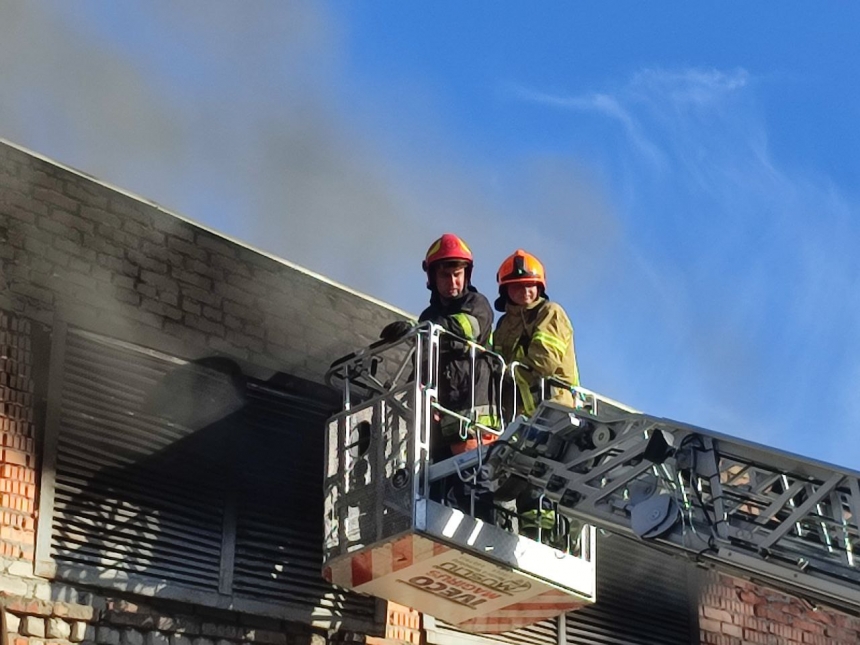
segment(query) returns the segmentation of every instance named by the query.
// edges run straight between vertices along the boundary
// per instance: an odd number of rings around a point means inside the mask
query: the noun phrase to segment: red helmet
[[[469,268],[473,263],[473,257],[471,251],[465,242],[457,236],[447,232],[431,244],[422,263],[422,269],[427,273],[431,266],[439,262],[448,261],[462,261],[466,263]]]
[[[500,287],[515,283],[538,283],[544,291],[546,287],[545,272],[542,263],[533,255],[519,248],[516,252],[504,260],[497,273],[497,281]]]

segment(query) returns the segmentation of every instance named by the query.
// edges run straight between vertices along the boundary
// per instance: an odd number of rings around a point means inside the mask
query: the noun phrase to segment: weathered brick
[[[167,276],[147,270],[141,270],[140,277],[143,282],[156,286],[159,291],[178,291],[179,287],[174,279]]]
[[[155,625],[155,617],[151,614],[138,611],[126,611],[109,609],[102,613],[102,622],[117,626],[126,627],[136,627],[142,629],[152,629]]]
[[[26,236],[22,236],[23,244],[18,243],[19,232],[13,229],[8,232],[9,243],[15,246],[23,246],[24,249],[31,253],[39,255],[46,255],[49,251],[51,242],[49,240],[41,239],[35,235],[31,234]]]
[[[191,258],[185,258],[183,265],[185,269],[192,273],[209,278],[214,281],[221,281],[225,279],[226,273],[224,270],[214,266],[211,262],[205,262]]]
[[[219,310],[211,307],[205,306],[203,309],[203,315],[208,318],[214,321],[221,321],[223,316],[222,312]]]
[[[177,321],[182,319],[183,314],[181,310],[164,302],[148,299],[144,299],[141,304],[142,309]]]
[[[95,612],[92,606],[73,603],[61,602],[54,602],[52,613],[53,616],[77,620],[92,621],[95,616]]]
[[[202,313],[202,308],[201,304],[197,302],[192,298],[183,295],[181,303],[181,308],[186,311],[199,317]]]
[[[185,313],[183,320],[187,326],[204,332],[210,334],[221,337],[225,336],[225,330],[223,325],[189,313]]]
[[[76,181],[67,181],[63,183],[62,192],[71,198],[85,206],[103,209],[107,208],[108,202],[107,197],[94,195],[94,194],[81,188]]]
[[[108,256],[113,259],[124,259],[125,255],[125,249],[121,246],[113,243],[100,236],[92,234],[84,234],[82,243],[82,247],[96,251],[99,262],[104,262],[103,257]]]
[[[26,224],[35,224],[37,217],[37,215],[31,211],[16,205],[10,205],[4,212],[16,220]]]
[[[238,347],[246,348],[254,352],[262,352],[265,346],[262,340],[244,335],[231,330],[228,330],[226,334],[226,339],[232,344]]]
[[[82,240],[82,235],[80,231],[61,223],[53,218],[41,217],[37,223],[38,227],[55,235],[61,236],[71,240],[77,244],[80,244]]]
[[[53,242],[53,247],[67,253],[87,259],[94,259],[98,256],[94,251],[85,248],[81,245],[71,240],[63,238],[55,238]]]
[[[162,254],[165,258],[161,259],[129,248],[126,252],[126,258],[132,264],[140,267],[144,270],[160,274],[168,274],[168,269],[166,258],[166,254]]]
[[[16,281],[10,285],[10,291],[24,297],[31,298],[47,305],[53,304],[54,296],[52,291],[35,285]]]
[[[87,206],[82,206],[80,210],[80,216],[97,224],[105,225],[109,227],[117,228],[121,227],[122,223],[121,219],[112,213],[104,209]]]
[[[138,249],[141,244],[140,238],[121,229],[112,227],[105,224],[99,224],[97,230],[98,234],[122,246],[127,249]]]
[[[133,320],[157,329],[162,327],[163,318],[150,312],[144,311],[138,308],[131,307],[123,308],[122,315]]]
[[[144,638],[141,632],[134,629],[125,629],[121,631],[120,645],[144,645]]]
[[[246,305],[251,306],[256,302],[256,298],[247,291],[230,284],[222,283],[216,283],[213,288],[214,293],[241,305]],[[202,299],[195,296],[195,298],[207,304],[215,304]],[[235,314],[235,312],[230,312]]]
[[[238,358],[247,359],[251,355],[247,349],[236,346],[224,339],[216,336],[210,336],[207,341],[207,345],[214,351]]]
[[[53,616],[45,621],[46,628],[45,630],[45,634],[48,638],[61,639],[69,639],[71,632],[71,625],[62,619]]]
[[[179,307],[179,294],[175,292],[169,291],[158,292],[158,300],[164,303],[173,307]]]
[[[61,193],[56,190],[49,189],[38,186],[34,188],[33,195],[36,200],[43,203],[47,203],[73,213],[78,211],[79,205],[76,201]]]
[[[139,292],[142,296],[150,298],[158,298],[158,289],[154,286],[141,281],[135,281],[135,290]]]
[[[733,620],[732,614],[724,610],[706,606],[703,609],[703,615],[707,618],[726,623],[731,624]]]
[[[28,173],[28,179],[34,186],[38,186],[56,192],[62,192],[62,182],[56,177],[45,172],[45,171],[37,169],[38,170]]]
[[[138,201],[124,195],[111,194],[110,203],[110,210],[123,218],[130,219],[145,226],[151,225],[153,221],[152,213],[154,209],[150,205],[141,203]]]
[[[212,287],[212,280],[209,278],[183,269],[179,267],[173,266],[170,270],[171,275],[178,280],[195,286],[207,291],[211,291]]]
[[[176,237],[168,236],[167,241],[168,248],[175,250],[185,255],[202,261],[207,258],[207,252],[186,241]]]
[[[266,285],[260,284],[252,280],[245,279],[238,275],[232,274],[228,274],[227,281],[231,285],[242,288],[251,293],[260,296],[271,296],[271,288]]]
[[[41,617],[28,615],[22,617],[19,629],[21,634],[34,637],[44,638],[46,634],[45,625],[45,619]]]
[[[124,275],[120,275],[114,274],[111,279],[111,282],[118,287],[134,290],[136,285],[136,281],[134,278]]]
[[[82,233],[89,234],[93,233],[95,228],[93,223],[67,211],[60,209],[53,209],[50,214],[50,219],[69,228],[77,230]]]
[[[21,619],[18,616],[9,612],[4,612],[4,618],[6,626],[7,632],[12,634],[19,633]]]
[[[229,625],[221,623],[203,622],[201,626],[201,634],[205,636],[217,638],[239,639],[242,638],[241,631],[239,627],[233,625]]]
[[[251,278],[251,269],[248,264],[236,259],[217,254],[211,254],[209,261],[209,265],[218,269],[224,272],[233,273],[247,278]]]
[[[220,298],[217,289],[214,291],[208,291],[189,284],[182,284],[180,291],[183,297],[187,296],[201,303],[212,306],[219,306]]]
[[[122,302],[136,306],[140,304],[141,300],[141,295],[133,290],[121,287],[115,287],[113,290],[114,297],[117,301]]]
[[[237,257],[236,245],[218,238],[207,232],[199,231],[196,236],[196,243],[200,247],[229,258],[233,258]]]
[[[96,633],[96,642],[100,645],[120,645],[120,630],[106,626],[99,626]]]
[[[276,631],[261,629],[251,629],[249,630],[245,630],[244,638],[254,642],[265,643],[269,645],[286,645],[287,639],[284,633]]]
[[[84,274],[89,274],[91,269],[91,265],[83,260],[79,259],[80,258],[70,257],[68,264],[68,268],[73,271]]]
[[[35,200],[28,195],[21,194],[13,191],[5,196],[8,205],[16,208],[6,210],[15,218],[15,212],[19,209],[37,215],[48,215],[49,209],[47,205],[39,201]]]
[[[170,645],[170,640],[168,636],[161,632],[157,631],[153,631],[146,634],[144,639],[145,645]]]
[[[82,621],[75,621],[72,625],[69,640],[73,642],[90,641],[94,640],[96,632],[95,627]]]

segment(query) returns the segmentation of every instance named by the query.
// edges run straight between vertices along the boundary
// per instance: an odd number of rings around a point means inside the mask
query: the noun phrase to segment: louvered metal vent
[[[54,510],[50,522],[50,558],[59,578],[205,604],[366,631],[377,627],[376,600],[334,588],[322,580],[322,463],[325,420],[330,410],[321,400],[256,381],[241,379],[238,394],[202,390],[195,381],[190,390],[197,405],[184,405],[173,376],[190,366],[185,360],[84,332],[58,330],[54,354],[62,364],[54,365],[49,407],[56,411],[47,429],[43,508]]]
[[[188,428],[168,424],[159,418],[142,413],[143,401],[175,363],[120,346],[100,343],[82,334],[68,333],[64,370],[56,473],[52,553],[57,562],[94,565],[100,578],[114,579],[128,573],[141,574],[192,587],[218,590],[225,490],[217,465],[198,459],[186,460],[194,433]]]
[[[560,639],[556,620],[544,621],[516,631],[484,637],[462,633],[443,623],[429,619],[428,642],[433,645],[467,645],[526,644],[553,645],[564,643],[571,645],[685,645],[698,643],[694,614],[697,600],[691,588],[691,566],[637,542],[616,536],[600,535],[598,542],[598,588],[596,604],[566,615],[564,633]]]
[[[692,565],[664,554],[642,543],[617,536],[603,535],[598,539],[598,603],[566,616],[568,645],[682,645],[699,642],[694,623],[694,613],[697,600],[691,586]]]
[[[241,464],[239,470],[236,551],[233,584],[234,593],[241,596],[273,598],[293,603],[311,604],[334,614],[364,615],[369,621],[373,618],[376,602],[371,598],[335,591],[320,576],[322,540],[321,511],[323,503],[322,482],[323,429],[328,410],[305,401],[303,405],[285,393],[267,388],[251,386],[248,392]]]

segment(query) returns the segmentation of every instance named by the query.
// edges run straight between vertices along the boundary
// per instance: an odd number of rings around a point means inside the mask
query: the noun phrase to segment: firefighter
[[[490,385],[491,365],[480,351],[472,352],[469,345],[457,339],[465,339],[488,349],[493,323],[493,311],[488,299],[470,284],[474,258],[467,244],[456,235],[446,233],[432,243],[422,264],[426,277],[426,284],[431,293],[429,306],[419,315],[419,322],[432,322],[450,333],[441,335],[438,370],[438,403],[444,410],[435,410],[430,430],[430,460],[437,462],[494,440],[495,434],[484,432],[478,437],[472,422],[496,428],[498,415],[493,413],[490,404]],[[432,484],[430,494],[432,498],[469,513],[474,509],[474,516],[488,522],[496,521],[492,497],[484,482],[466,483],[454,476]],[[394,339],[411,328],[405,322],[389,324],[380,336],[386,340]]]
[[[499,296],[494,307],[504,314],[499,321],[493,339],[493,349],[509,363],[516,361],[527,368],[513,371],[517,387],[516,411],[531,416],[541,399],[541,378],[555,378],[571,386],[579,386],[579,373],[575,354],[573,329],[565,310],[558,304],[549,300],[546,294],[546,281],[544,267],[535,256],[520,249],[504,260],[497,273]],[[543,397],[573,407],[575,398],[569,388],[545,386]]]
[[[493,337],[493,349],[503,357],[507,363],[518,362],[527,369],[514,368],[513,375],[518,396],[508,396],[508,402],[518,413],[530,416],[542,399],[548,399],[573,407],[574,397],[569,387],[541,386],[541,379],[555,378],[571,386],[579,386],[579,373],[575,356],[573,328],[565,311],[560,305],[549,300],[546,294],[546,279],[543,264],[533,255],[520,249],[503,261],[497,273],[499,296],[494,307],[503,313]],[[516,498],[520,532],[531,537],[536,537],[540,526],[541,540],[552,543],[571,529],[555,512],[551,504],[542,498],[539,490],[529,487]]]
[[[471,285],[473,258],[471,251],[464,241],[455,235],[446,232],[428,248],[422,267],[427,277],[427,288],[431,291],[430,304],[419,316],[419,322],[431,321],[457,336],[466,339],[488,349],[493,323],[492,308],[487,298]],[[484,425],[494,426],[494,418],[490,406],[490,365],[478,352],[474,365],[474,409],[472,405],[473,362],[468,346],[444,334],[441,343],[438,398],[441,406]],[[439,420],[437,437],[431,437],[431,457],[436,460],[477,447],[478,439],[472,434],[464,440],[460,421],[442,414]],[[482,438],[489,442],[494,435],[485,434]]]
[[[454,336],[469,340],[483,347],[489,348],[493,322],[493,311],[488,299],[470,284],[474,258],[468,245],[456,235],[446,233],[431,244],[421,266],[426,274],[426,286],[431,293],[429,306],[419,315],[419,323],[428,321],[440,326],[452,335],[443,334],[440,339],[440,358],[438,370],[438,402],[445,409],[489,427],[496,427],[498,416],[490,406],[490,380],[491,366],[481,352],[476,352],[474,363],[474,394],[472,389],[473,377],[473,359],[468,345],[457,340]],[[438,461],[478,446],[478,438],[456,417],[439,412],[431,430],[431,460]],[[398,321],[387,326],[380,335],[383,340],[393,340],[412,329],[409,323]],[[485,433],[479,438],[485,442],[495,440],[495,435]]]

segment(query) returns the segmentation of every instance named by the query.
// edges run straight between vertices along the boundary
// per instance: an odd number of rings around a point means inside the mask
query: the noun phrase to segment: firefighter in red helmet
[[[455,336],[466,339],[484,347],[489,345],[493,322],[493,314],[490,302],[471,285],[473,259],[471,251],[465,242],[456,235],[446,233],[430,245],[422,265],[427,277],[427,286],[431,293],[429,306],[419,315],[419,322],[431,321]],[[472,360],[467,346],[446,335],[442,339],[440,370],[439,402],[442,407],[487,425],[495,426],[489,405],[490,365],[479,356],[474,364],[475,374],[474,409],[472,405]],[[443,414],[437,429],[439,435],[431,438],[431,457],[436,460],[476,447],[478,439],[472,436],[463,441],[460,432],[460,424],[453,418],[446,418]],[[486,441],[495,437],[488,435]]]

